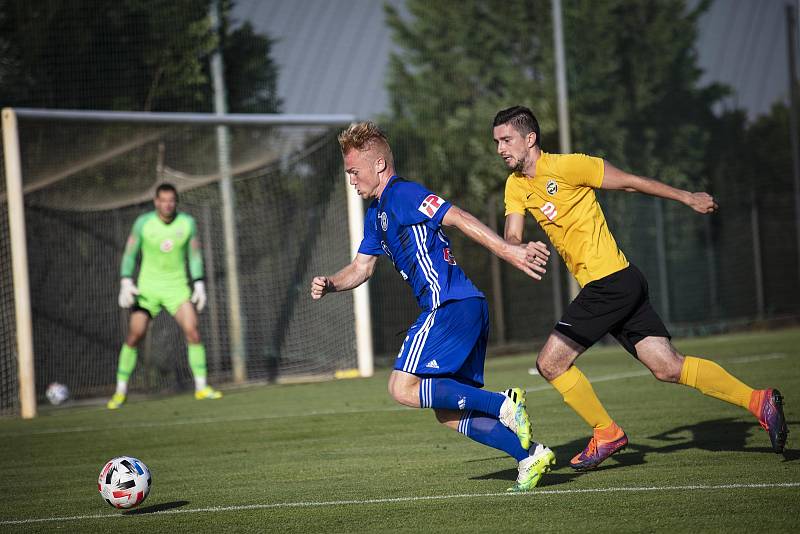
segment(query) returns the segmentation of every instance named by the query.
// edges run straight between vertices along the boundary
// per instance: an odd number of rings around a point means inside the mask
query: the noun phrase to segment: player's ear
[[[376,173],[380,173],[384,171],[385,170],[387,166],[386,161],[384,156],[378,156],[378,157],[375,161],[374,165]]]
[[[526,137],[527,144],[528,148],[531,148],[535,146],[537,141],[537,136],[535,132],[530,132]]]

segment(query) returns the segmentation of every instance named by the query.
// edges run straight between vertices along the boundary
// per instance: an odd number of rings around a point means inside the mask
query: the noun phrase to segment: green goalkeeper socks
[[[117,375],[117,382],[126,382],[129,380],[130,376],[135,368],[137,359],[137,349],[133,347],[129,347],[127,344],[123,344],[119,355],[119,359]]]
[[[203,344],[188,344],[188,358],[190,367],[194,377],[197,378],[201,378],[205,379],[207,375],[206,356],[205,348]]]

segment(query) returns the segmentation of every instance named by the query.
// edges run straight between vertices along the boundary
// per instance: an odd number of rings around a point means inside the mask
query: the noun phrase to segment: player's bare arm
[[[506,217],[504,233],[504,240],[512,244],[521,244],[524,230],[524,215],[517,213],[511,213]]]
[[[712,196],[704,192],[691,192],[679,189],[653,179],[634,175],[623,171],[604,161],[604,176],[601,189],[622,190],[630,192],[638,192],[681,202],[701,214],[712,213],[719,208]]]
[[[533,246],[509,243],[502,239],[494,232],[471,214],[453,205],[445,215],[442,222],[445,226],[453,226],[457,228],[469,238],[483,246],[502,259],[524,272],[529,276],[537,280],[541,280],[541,274],[546,272],[544,266],[550,253],[544,244]]]
[[[507,216],[505,225],[504,236],[505,241],[513,245],[518,245],[522,244],[523,233],[524,229],[524,215],[515,213],[512,213]],[[550,252],[546,244],[540,241],[528,242],[525,246],[527,247],[529,255],[535,257],[540,256],[549,257]]]
[[[344,291],[352,289],[360,285],[368,280],[374,272],[378,256],[374,256],[358,253],[352,262],[333,275],[329,276],[317,276],[313,278],[311,286],[311,297],[316,300],[321,298],[328,293],[338,291]]]

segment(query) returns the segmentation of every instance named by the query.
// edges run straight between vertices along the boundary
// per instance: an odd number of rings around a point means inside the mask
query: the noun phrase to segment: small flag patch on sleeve
[[[439,208],[443,205],[445,201],[441,198],[434,194],[429,194],[423,201],[418,208],[418,212],[419,211],[431,218],[436,214]]]

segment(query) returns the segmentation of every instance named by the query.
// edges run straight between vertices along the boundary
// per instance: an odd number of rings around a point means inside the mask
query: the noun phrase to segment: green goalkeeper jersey
[[[155,210],[141,215],[136,219],[126,245],[121,264],[121,278],[132,277],[136,263],[136,258],[140,250],[142,255],[138,281],[141,286],[143,282],[160,286],[187,285],[185,262],[188,260],[192,282],[203,278],[203,264],[196,224],[194,218],[186,213],[178,212],[170,223],[163,222]]]

